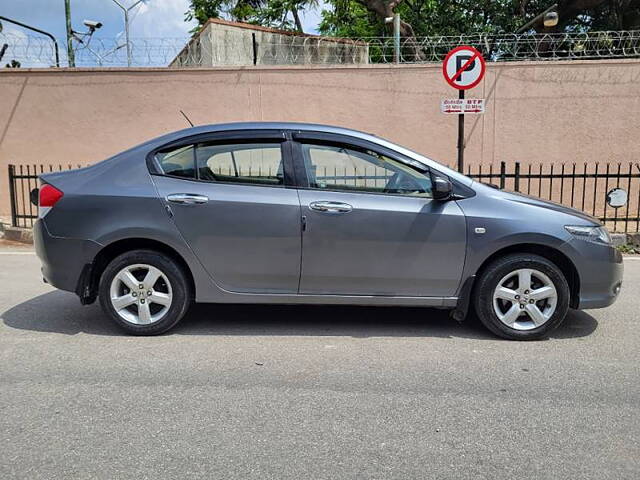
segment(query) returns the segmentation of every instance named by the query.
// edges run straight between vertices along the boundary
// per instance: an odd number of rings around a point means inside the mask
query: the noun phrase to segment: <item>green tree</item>
[[[377,37],[388,36],[393,26],[384,20],[398,12],[401,18],[400,31],[406,53],[419,61],[425,57],[415,37],[439,35],[451,36],[476,33],[498,34],[515,32],[523,25],[535,18],[552,4],[554,0],[327,0],[318,29],[322,35],[345,37]],[[196,19],[200,26],[209,18],[226,18],[266,26],[303,32],[299,13],[309,8],[317,8],[318,0],[191,0],[189,9],[186,13],[186,20]],[[556,0],[560,20],[558,26],[547,28],[540,21],[532,26],[532,30],[541,32],[640,29],[640,0]]]
[[[197,32],[202,25],[210,18],[221,18],[264,26],[297,31],[303,33],[303,28],[300,13],[308,8],[316,8],[319,0],[190,0],[189,8],[185,15],[185,21],[197,20],[198,24],[191,32]]]
[[[390,31],[390,25],[385,25],[384,18],[399,12],[404,24],[401,28],[401,34],[406,37],[412,32],[418,36],[441,35],[456,35],[482,32],[487,33],[512,33],[553,4],[552,0],[343,0],[328,0],[328,7],[323,12],[319,29],[322,34],[352,37],[365,36],[381,36]],[[556,0],[560,20],[558,26],[547,28],[540,22],[532,28],[537,31],[598,30],[640,29],[640,0]]]

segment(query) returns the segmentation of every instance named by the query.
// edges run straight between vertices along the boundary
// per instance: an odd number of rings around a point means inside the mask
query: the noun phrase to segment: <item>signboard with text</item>
[[[485,111],[485,99],[443,99],[441,102],[441,112],[445,114],[483,114]]]
[[[458,99],[442,99],[441,104],[441,112],[445,114],[458,114],[458,139],[457,143],[458,155],[458,172],[464,172],[464,150],[465,146],[464,135],[464,122],[465,114],[484,114],[485,104],[484,99],[465,99],[466,90],[473,88],[481,82],[485,74],[486,66],[483,56],[479,50],[471,46],[464,45],[454,48],[446,55],[442,65],[443,76],[450,86],[458,90]]]

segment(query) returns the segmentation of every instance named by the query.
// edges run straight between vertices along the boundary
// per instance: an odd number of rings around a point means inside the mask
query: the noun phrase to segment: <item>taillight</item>
[[[49,184],[43,184],[39,190],[39,207],[52,207],[64,196],[63,192]]]

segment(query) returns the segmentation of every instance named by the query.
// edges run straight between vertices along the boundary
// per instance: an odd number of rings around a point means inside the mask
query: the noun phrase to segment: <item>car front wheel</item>
[[[136,335],[155,335],[165,332],[177,324],[185,314],[189,307],[191,298],[189,284],[184,271],[173,259],[161,253],[149,250],[135,250],[122,254],[111,261],[102,274],[99,290],[100,303],[106,314],[128,333]]]
[[[481,275],[475,290],[475,309],[481,322],[493,333],[504,338],[518,340],[532,340],[546,337],[563,321],[568,311],[570,293],[568,284],[561,270],[554,264],[545,258],[534,254],[510,254],[491,263]]]

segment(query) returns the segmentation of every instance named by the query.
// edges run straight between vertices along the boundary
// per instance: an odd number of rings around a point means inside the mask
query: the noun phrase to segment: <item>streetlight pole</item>
[[[130,42],[129,31],[129,11],[135,8],[139,4],[145,0],[138,0],[128,8],[123,5],[117,0],[112,0],[116,5],[122,9],[124,14],[125,28],[126,47],[127,55],[127,64],[130,68],[132,61],[132,55]]]
[[[13,20],[3,16],[0,16],[0,20],[9,22],[19,26],[36,32],[44,35],[50,38],[54,45],[55,56],[56,62],[56,66],[58,67],[60,66],[59,59],[59,51],[57,42],[54,36],[50,33],[34,27],[25,24],[15,20]]]

